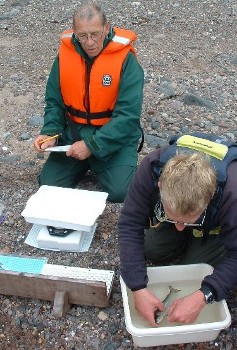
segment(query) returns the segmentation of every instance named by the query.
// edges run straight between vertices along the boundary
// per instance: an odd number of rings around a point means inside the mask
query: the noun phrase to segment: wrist
[[[215,300],[215,296],[212,290],[206,285],[202,285],[200,289],[199,289],[203,294],[204,300],[206,304],[212,304]]]
[[[136,292],[141,290],[146,289],[146,285],[138,287],[135,288],[131,288],[132,293],[133,292]]]

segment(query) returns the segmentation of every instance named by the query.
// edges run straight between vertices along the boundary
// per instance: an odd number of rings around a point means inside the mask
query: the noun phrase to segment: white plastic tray
[[[231,317],[225,300],[208,305],[203,309],[195,323],[190,325],[173,325],[169,324],[161,325],[157,328],[149,327],[148,323],[141,317],[135,309],[133,299],[132,292],[126,286],[122,278],[120,278],[125,316],[125,320],[127,331],[132,335],[134,343],[138,346],[143,347],[149,347],[162,345],[210,341],[215,340],[221,330],[228,327],[231,322]],[[187,295],[199,288],[202,280],[205,276],[212,273],[213,269],[209,264],[194,264],[192,265],[182,265],[155,267],[148,267],[149,282],[148,286],[157,296],[163,300],[167,293],[168,287],[171,283],[174,288],[183,288],[184,295]]]

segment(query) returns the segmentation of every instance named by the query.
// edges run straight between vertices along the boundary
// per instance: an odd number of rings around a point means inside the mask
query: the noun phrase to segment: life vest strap
[[[81,118],[82,118],[88,121],[89,120],[107,118],[111,118],[112,116],[112,110],[110,110],[99,112],[93,112],[95,113],[90,112],[86,112],[76,109],[71,106],[66,106],[67,112],[74,117]]]

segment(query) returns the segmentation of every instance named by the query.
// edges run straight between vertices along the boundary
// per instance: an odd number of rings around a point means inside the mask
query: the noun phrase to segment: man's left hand
[[[66,153],[67,156],[73,157],[80,160],[84,160],[88,158],[91,154],[91,152],[88,148],[83,140],[82,141],[78,141],[74,143]]]
[[[195,322],[199,314],[203,308],[206,304],[204,298],[204,296],[202,292],[198,290],[190,295],[187,296],[176,300],[170,306],[167,319],[168,319],[168,322],[172,323],[174,322],[187,324]]]

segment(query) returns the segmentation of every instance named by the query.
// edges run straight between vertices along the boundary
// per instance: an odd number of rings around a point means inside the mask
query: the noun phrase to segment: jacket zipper
[[[86,112],[87,122],[88,124],[92,124],[90,122],[90,88],[90,75],[92,67],[93,62],[87,63],[86,61],[86,71],[85,88],[85,96],[84,103]]]

